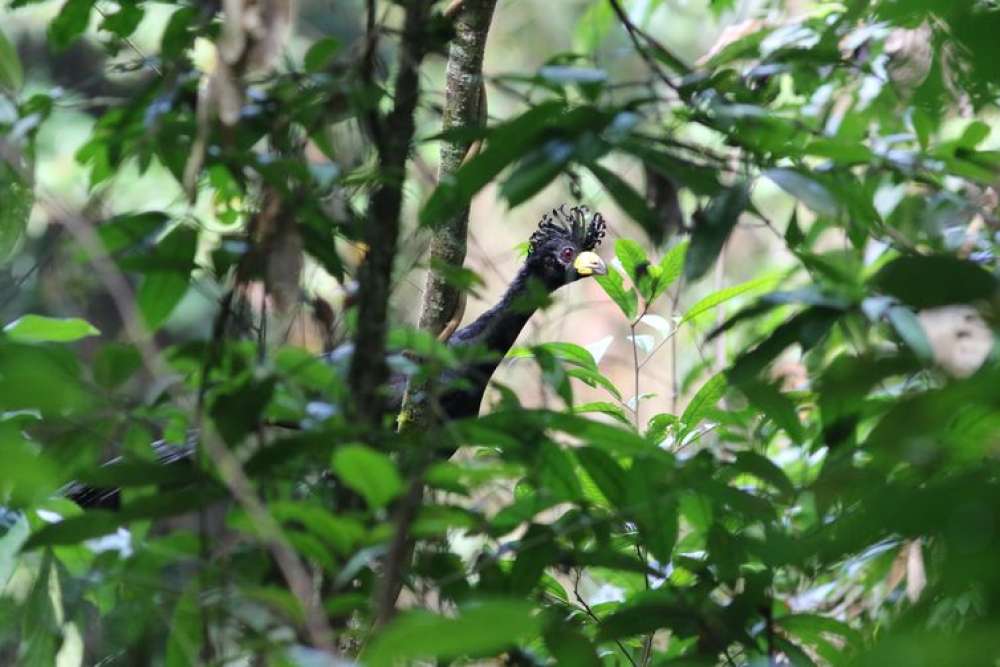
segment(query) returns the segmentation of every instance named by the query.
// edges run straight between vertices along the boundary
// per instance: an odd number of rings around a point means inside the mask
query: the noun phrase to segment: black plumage
[[[451,347],[479,345],[491,353],[488,358],[459,372],[464,387],[443,393],[440,400],[442,412],[449,420],[477,415],[489,381],[500,362],[510,349],[537,307],[537,301],[531,298],[533,285],[549,293],[580,278],[607,273],[605,264],[594,252],[605,234],[605,222],[599,213],[590,214],[586,207],[560,207],[544,217],[530,240],[529,251],[525,262],[498,303],[451,336],[447,342]]]
[[[606,266],[594,251],[602,241],[606,227],[603,217],[598,213],[591,214],[586,207],[563,207],[545,215],[530,239],[526,260],[499,302],[466,326],[455,332],[447,341],[449,347],[477,346],[487,351],[480,360],[460,369],[445,373],[441,379],[442,391],[437,400],[440,411],[446,419],[458,419],[476,416],[492,375],[538,306],[533,289],[549,294],[563,286],[582,278],[606,273]],[[65,491],[65,495],[84,507],[116,507],[119,501],[117,490],[97,489],[73,483]],[[190,457],[191,449],[161,446],[155,451],[163,463],[172,463]],[[346,369],[352,352],[350,345],[342,345],[325,357],[331,364]],[[399,410],[406,376],[396,373],[390,382],[394,400],[389,405]]]

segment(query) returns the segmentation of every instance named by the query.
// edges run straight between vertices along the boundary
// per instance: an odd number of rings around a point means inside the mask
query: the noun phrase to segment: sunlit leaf
[[[77,318],[53,318],[37,315],[25,315],[5,326],[3,332],[12,339],[23,342],[72,342],[86,337],[99,335],[100,331],[88,322]]]

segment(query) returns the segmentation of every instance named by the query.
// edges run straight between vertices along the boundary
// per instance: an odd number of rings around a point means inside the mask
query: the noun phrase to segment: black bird
[[[464,368],[443,374],[441,381],[445,389],[437,401],[443,416],[449,420],[478,416],[481,403],[491,377],[538,306],[538,300],[532,297],[533,288],[550,294],[563,286],[585,277],[607,274],[607,266],[594,251],[605,236],[606,224],[600,213],[592,213],[585,207],[562,206],[545,215],[530,238],[526,261],[498,303],[447,339],[449,347],[478,346],[490,352],[481,360]],[[83,507],[117,507],[118,490],[99,489],[72,483],[63,494]],[[189,458],[194,450],[160,445],[154,447],[162,462],[171,463]],[[353,346],[345,343],[326,356],[328,361],[346,372]],[[392,408],[399,410],[406,377],[397,373],[390,382],[393,393]]]
[[[447,418],[454,419],[476,416],[490,379],[500,362],[510,349],[537,307],[537,300],[530,295],[533,284],[550,293],[581,278],[608,273],[606,265],[594,251],[605,235],[605,222],[599,212],[590,216],[586,207],[560,207],[545,215],[530,239],[526,261],[498,303],[449,338],[447,344],[452,347],[481,345],[492,353],[488,359],[462,370],[458,375],[466,387],[445,393],[440,400],[442,411]]]

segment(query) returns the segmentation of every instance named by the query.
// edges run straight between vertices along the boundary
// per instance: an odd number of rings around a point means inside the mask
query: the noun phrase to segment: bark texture
[[[385,358],[385,343],[393,261],[396,254],[406,165],[415,128],[414,114],[419,96],[419,66],[427,50],[425,29],[427,25],[433,0],[412,0],[407,3],[395,85],[395,100],[393,108],[375,133],[379,162],[381,182],[372,196],[364,232],[364,239],[369,249],[366,257],[359,270],[359,290],[363,297],[360,301],[354,351],[349,374],[349,384],[353,391],[355,409],[359,418],[370,425],[376,426],[385,410],[386,398],[380,390],[389,376]]]
[[[450,45],[446,74],[446,97],[443,124],[444,129],[485,125],[486,103],[482,72],[485,47],[496,0],[453,0],[444,14],[454,20],[454,36]],[[395,531],[386,559],[386,567],[375,599],[376,627],[381,627],[393,617],[398,596],[415,547],[410,531],[424,496],[423,471],[432,459],[432,451],[422,451],[414,463],[408,492],[394,514]],[[420,328],[439,335],[453,317],[460,317],[460,296],[458,290],[447,284],[441,275],[431,269],[426,279],[419,321]],[[461,267],[466,257],[469,208],[465,207],[436,229],[432,238],[430,256],[432,265],[443,264]],[[426,424],[426,404],[412,398],[422,387],[407,385],[399,418],[400,431],[411,431]],[[471,143],[443,142],[438,177],[439,182],[454,175],[470,153]]]
[[[497,0],[464,0],[456,12],[454,25],[455,35],[450,45],[446,74],[446,97],[443,124],[443,130],[484,125],[485,119],[485,100],[482,95],[483,87],[482,65],[489,28]],[[427,276],[419,322],[420,328],[435,334],[440,332],[453,314],[458,303],[458,291],[446,283],[441,275],[431,270]],[[441,263],[461,267],[466,257],[469,210],[466,206],[435,230],[430,247],[431,265]],[[443,142],[438,177],[439,182],[452,177],[463,163],[471,145],[465,141]]]
[[[443,121],[443,130],[485,125],[486,103],[482,71],[485,48],[496,0],[460,0],[451,4],[448,11],[454,19],[454,36],[450,45],[446,73],[446,97]],[[419,328],[438,335],[455,315],[460,316],[460,295],[458,290],[447,283],[442,275],[433,269],[427,273],[419,319]],[[462,266],[466,257],[469,214],[469,207],[464,207],[435,229],[430,246],[430,263],[432,267],[440,265]],[[447,141],[442,143],[438,182],[452,178],[469,155],[472,143],[464,141]],[[402,429],[426,422],[426,410],[413,399],[416,387],[410,387],[405,395],[399,422]]]

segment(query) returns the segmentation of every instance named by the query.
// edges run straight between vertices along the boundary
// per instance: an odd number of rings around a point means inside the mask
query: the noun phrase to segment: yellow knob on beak
[[[586,251],[579,254],[576,258],[573,264],[575,270],[580,276],[603,275],[607,275],[607,267],[603,260],[595,253],[590,251]]]

